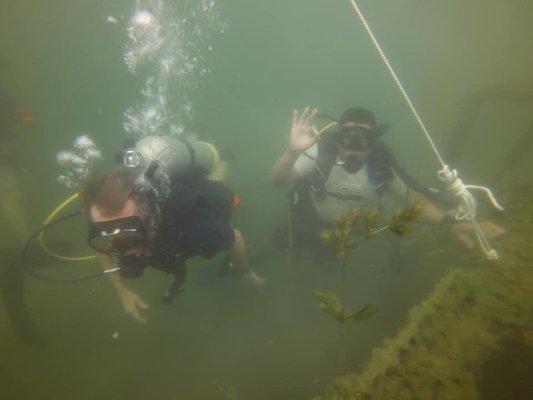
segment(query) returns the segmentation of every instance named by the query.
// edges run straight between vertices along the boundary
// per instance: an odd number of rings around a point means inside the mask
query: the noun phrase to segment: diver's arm
[[[123,278],[119,274],[115,273],[110,273],[112,274],[108,274],[109,279],[114,289],[121,299],[123,293],[128,290],[129,290],[124,283]],[[99,262],[101,267],[104,271],[108,269],[116,267],[116,263],[112,258],[105,254],[101,253],[96,253],[96,256]]]
[[[458,221],[449,219],[447,213],[444,211],[433,202],[423,195],[411,189],[407,189],[407,186],[396,174],[389,187],[392,193],[399,197],[405,197],[406,191],[409,193],[408,200],[409,204],[417,203],[422,205],[423,209],[421,218],[427,222],[434,224],[447,224],[450,231],[465,248],[472,248],[475,246],[474,235],[474,227],[471,221],[465,220]],[[478,224],[481,229],[489,240],[498,238],[504,235],[506,231],[503,227],[491,221],[479,221]]]
[[[122,277],[119,274],[113,273],[109,275],[109,279],[115,291],[119,297],[125,313],[129,315],[138,322],[145,323],[149,321],[140,313],[140,309],[147,309],[149,304],[135,292],[131,290],[126,286]],[[116,265],[115,261],[110,257],[101,253],[96,253],[97,259],[98,259],[103,270],[111,268]]]
[[[299,157],[302,152],[293,150],[292,151],[288,146],[275,164],[273,169],[271,173],[271,181],[274,186],[280,186],[289,184],[292,180],[292,178],[294,166]]]
[[[292,178],[292,172],[295,164],[301,153],[316,143],[318,135],[316,127],[311,123],[318,110],[316,109],[312,110],[307,106],[300,115],[297,110],[293,110],[292,122],[289,143],[286,149],[276,163],[271,174],[271,180],[274,186],[278,186],[290,183]]]

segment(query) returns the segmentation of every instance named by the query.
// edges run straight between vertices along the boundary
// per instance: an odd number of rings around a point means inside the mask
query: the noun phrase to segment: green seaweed
[[[354,209],[338,217],[335,226],[331,229],[324,230],[321,234],[322,239],[335,255],[339,262],[342,272],[339,284],[339,294],[316,291],[315,296],[321,310],[332,316],[340,325],[339,346],[339,370],[343,370],[343,352],[344,326],[348,321],[357,322],[363,322],[374,316],[377,311],[376,306],[366,305],[355,312],[345,306],[345,282],[347,259],[356,247],[355,234],[357,226],[361,219],[359,211]],[[365,233],[363,238],[368,239],[383,231],[389,230],[397,234],[406,234],[408,224],[418,217],[422,211],[422,207],[416,204],[397,212],[393,217],[389,225],[381,228],[377,228],[379,214],[376,209],[367,210],[363,216]]]
[[[364,216],[365,228],[365,239],[368,239],[374,235],[377,229],[377,226],[379,217],[379,213],[377,209],[371,209],[366,211]]]
[[[358,210],[353,210],[338,217],[335,228],[323,230],[321,234],[321,239],[330,247],[337,257],[341,264],[341,267],[344,268],[349,255],[355,248],[354,232],[360,217]]]
[[[351,310],[345,307],[337,294],[331,293],[327,293],[317,290],[315,292],[315,296],[319,304],[320,309],[334,317],[339,323],[344,324],[349,321],[358,322],[366,321],[374,316],[377,311],[376,307],[372,305],[366,305],[356,311]]]
[[[408,231],[410,222],[411,223],[419,217],[423,210],[423,207],[419,204],[415,203],[410,205],[406,208],[397,212],[393,216],[391,222],[389,226],[389,230],[399,235],[405,235]]]

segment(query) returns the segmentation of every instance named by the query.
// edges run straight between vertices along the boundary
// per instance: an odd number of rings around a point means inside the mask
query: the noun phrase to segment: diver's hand
[[[468,221],[459,221],[452,224],[450,228],[451,231],[462,245],[467,248],[473,248],[476,244],[475,232],[472,222]],[[506,231],[503,227],[491,221],[480,221],[478,224],[488,240],[497,239],[506,234]]]
[[[290,133],[289,148],[292,151],[296,151],[303,152],[314,144],[317,140],[318,134],[316,126],[311,123],[318,111],[316,108],[312,110],[307,106],[299,116],[297,109],[293,111],[291,131]]]
[[[148,319],[141,314],[140,309],[146,309],[149,307],[148,303],[144,300],[136,293],[126,288],[124,288],[119,294],[124,312],[130,316],[137,321],[143,323],[148,323]]]

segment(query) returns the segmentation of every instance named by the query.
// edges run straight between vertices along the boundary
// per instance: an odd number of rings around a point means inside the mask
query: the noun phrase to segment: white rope
[[[410,98],[408,94],[381,47],[366,20],[363,14],[354,0],[350,0],[351,5],[368,34],[374,45],[378,53],[388,70],[403,96],[412,113],[420,127],[442,167],[444,167],[445,163],[427,129],[423,121]]]
[[[451,215],[457,220],[467,220],[472,222],[476,236],[481,247],[488,259],[497,259],[499,256],[495,249],[493,249],[476,220],[477,206],[476,200],[469,190],[476,190],[483,191],[487,196],[492,205],[499,210],[503,212],[503,207],[498,203],[491,190],[486,187],[475,185],[465,185],[459,177],[457,170],[451,170],[445,162],[433,140],[428,130],[400,80],[377,40],[355,0],[349,0],[354,11],[370,38],[376,50],[403,96],[410,110],[425,136],[437,159],[442,168],[437,172],[437,176],[446,185],[446,190],[459,200],[456,210],[452,210]]]

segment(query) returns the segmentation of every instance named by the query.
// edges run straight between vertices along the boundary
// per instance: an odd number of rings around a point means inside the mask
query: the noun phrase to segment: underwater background
[[[279,251],[254,268],[267,279],[267,287],[257,291],[234,279],[208,286],[197,284],[198,269],[218,261],[192,260],[184,293],[169,306],[159,303],[169,276],[150,269],[142,279],[129,282],[150,304],[148,325],[137,324],[125,314],[106,277],[65,286],[26,279],[27,304],[45,341],[46,348],[25,347],[18,341],[0,305],[0,397],[8,399],[309,399],[321,393],[338,374],[338,325],[318,308],[313,292],[336,290],[340,271],[326,269],[306,258],[295,262]],[[285,190],[272,189],[267,174],[287,142],[291,110],[309,105],[337,117],[349,106],[362,105],[374,111],[379,121],[391,123],[385,139],[419,181],[435,186],[436,161],[347,1],[317,0],[220,0],[213,3],[218,13],[206,47],[192,49],[209,70],[185,76],[195,84],[175,88],[176,123],[232,153],[228,181],[243,200],[232,222],[246,237],[252,254],[258,252],[287,214]],[[533,72],[532,30],[533,2],[525,0],[360,1],[377,36],[443,152],[457,163],[465,180],[491,186],[504,202],[524,201],[513,239],[522,246],[513,266],[519,265],[522,281],[531,282],[530,229],[533,222],[531,192],[516,189],[532,181]],[[48,1],[0,0],[0,86],[35,115],[36,125],[22,130],[14,148],[25,210],[31,227],[36,229],[57,204],[73,193],[56,182],[61,171],[54,158],[58,151],[70,147],[77,134],[87,133],[96,141],[109,165],[125,137],[139,137],[124,131],[125,110],[141,101],[144,78],[131,72],[123,60],[129,41],[126,24],[140,2],[129,0],[104,1],[60,0]],[[356,306],[375,304],[379,312],[371,320],[346,326],[345,373],[358,374],[377,348],[406,322],[409,310],[431,295],[436,283],[453,268],[497,268],[444,241],[432,241],[414,231],[412,244],[404,250],[405,259],[399,266],[386,236],[359,243],[347,266],[347,303]],[[72,254],[86,254],[83,222],[68,223],[49,234]],[[97,264],[60,264],[49,268],[68,277],[99,270]],[[468,139],[454,148],[453,134],[467,119]],[[521,353],[529,354],[526,376],[531,380],[531,328],[529,324],[529,343]],[[186,94],[194,112],[184,115],[179,100]],[[533,304],[531,286],[518,296],[525,304]],[[529,152],[512,162],[517,142]],[[2,227],[0,247],[10,242],[10,231]],[[490,99],[477,109],[469,99],[484,96]],[[531,308],[525,307],[523,320],[531,322]],[[492,398],[470,393],[461,398]],[[329,398],[358,398],[331,393]],[[175,5],[196,3],[164,0]],[[394,398],[381,394],[371,398]],[[192,18],[178,13],[175,18]]]

